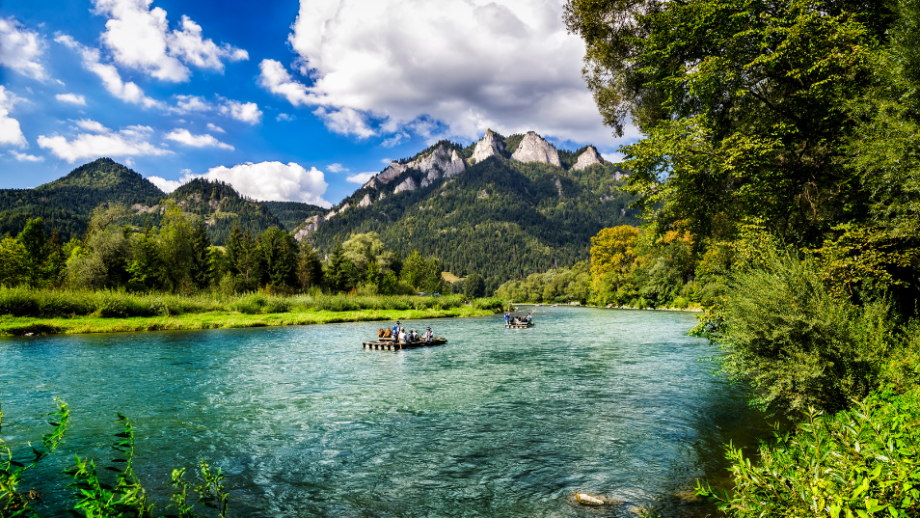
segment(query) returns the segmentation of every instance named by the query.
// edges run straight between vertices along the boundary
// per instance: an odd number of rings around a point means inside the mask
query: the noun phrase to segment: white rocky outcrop
[[[525,136],[512,156],[512,159],[522,162],[535,162],[548,163],[561,168],[561,163],[557,151],[552,145],[532,131],[529,131]]]
[[[367,207],[373,204],[369,193],[367,193],[358,204],[359,207]]]
[[[399,193],[405,191],[409,191],[414,190],[418,188],[418,186],[414,180],[410,176],[394,188],[394,194]]]
[[[364,187],[377,189],[380,184],[386,185],[396,178],[408,169],[408,165],[393,161],[386,169],[369,180],[364,186]]]
[[[305,226],[300,229],[293,237],[298,241],[302,241],[306,236],[315,231],[327,220],[323,215],[316,215],[305,220]]]
[[[584,152],[580,154],[575,165],[571,168],[576,171],[582,170],[592,165],[605,163],[605,161],[594,146],[589,146]]]
[[[471,158],[471,163],[474,164],[481,162],[491,156],[498,154],[500,155],[504,149],[504,143],[496,138],[496,134],[489,128],[483,138],[477,143]]]

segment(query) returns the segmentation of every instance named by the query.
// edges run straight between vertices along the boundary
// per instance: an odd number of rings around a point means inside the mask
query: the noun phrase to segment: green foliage
[[[258,202],[265,207],[281,224],[284,229],[292,232],[307,219],[313,216],[326,214],[329,210],[318,206],[300,202],[263,201],[265,202]]]
[[[473,308],[480,309],[500,311],[507,306],[507,302],[505,299],[498,297],[491,297],[489,298],[483,298],[472,300]]]
[[[73,238],[79,238],[87,229],[92,211],[102,203],[112,203],[128,205],[155,205],[165,194],[139,174],[107,158],[102,158],[79,167],[60,179],[33,189],[0,189],[0,235],[8,234],[15,235],[22,231],[30,219],[41,218],[48,230],[56,231],[61,241],[65,242]]]
[[[501,299],[517,302],[544,302],[548,303],[576,301],[585,302],[590,298],[591,279],[587,262],[579,262],[571,269],[554,269],[542,274],[532,274],[523,280],[511,281],[501,285],[494,294]]]
[[[465,279],[463,292],[465,297],[471,300],[477,298],[485,297],[485,282],[481,275],[477,274],[471,274]]]
[[[394,194],[388,192],[381,201],[378,189],[362,188],[344,201],[350,208],[324,223],[310,237],[317,249],[329,253],[344,236],[374,232],[389,250],[405,258],[416,249],[426,258],[436,258],[443,269],[456,273],[477,272],[495,287],[503,281],[558,267],[569,267],[588,257],[590,238],[603,228],[618,224],[636,224],[635,212],[627,209],[633,198],[618,189],[623,183],[616,178],[621,169],[614,165],[594,166],[582,171],[572,171],[541,163],[521,163],[496,156],[466,169],[463,173],[449,179],[438,179],[426,187]],[[394,186],[411,176],[420,186],[425,175],[411,168],[387,185]],[[365,195],[370,195],[374,205],[362,208],[357,205]]]
[[[13,453],[4,440],[0,436],[0,517],[7,518],[22,516],[36,516],[31,507],[31,501],[37,499],[37,495],[32,491],[20,493],[19,488],[24,473],[36,467],[42,460],[55,451],[62,440],[70,422],[70,414],[68,406],[64,402],[58,401],[58,411],[52,414],[53,420],[49,423],[54,427],[51,433],[44,435],[40,446],[31,446],[32,452],[29,458],[20,457],[21,461],[13,458]],[[2,425],[2,411],[0,411],[0,425]]]
[[[899,332],[884,302],[879,301],[857,306],[847,300],[834,297],[823,283],[819,270],[811,259],[801,259],[788,252],[768,250],[761,255],[760,264],[734,275],[723,303],[713,311],[721,321],[710,334],[720,345],[726,356],[721,360],[722,368],[731,378],[750,382],[756,391],[755,403],[801,412],[810,407],[835,411],[846,407],[852,399],[861,399],[882,382],[887,359],[900,348]]]
[[[777,433],[775,443],[760,445],[758,462],[745,458],[741,449],[729,447],[728,453],[734,485],[732,491],[714,490],[707,484],[699,484],[698,494],[710,497],[730,516],[739,518],[752,517],[792,517],[865,518],[873,516],[914,517],[920,513],[920,442],[920,393],[915,389],[900,396],[887,392],[877,393],[855,404],[854,409],[831,415],[809,408],[806,419],[794,432]]]

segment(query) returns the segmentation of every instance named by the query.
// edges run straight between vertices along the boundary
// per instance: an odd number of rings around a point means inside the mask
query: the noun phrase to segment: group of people
[[[532,322],[532,313],[530,313],[525,317],[512,316],[509,312],[506,311],[504,316],[506,325],[511,324],[528,324]]]
[[[434,338],[433,332],[429,326],[424,334],[420,336],[417,330],[406,330],[398,320],[392,329],[381,330],[382,332],[379,338],[392,339],[398,344],[413,343],[422,340],[426,342],[431,342]]]

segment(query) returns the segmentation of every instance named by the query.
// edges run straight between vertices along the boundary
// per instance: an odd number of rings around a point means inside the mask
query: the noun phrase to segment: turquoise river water
[[[770,430],[763,417],[747,407],[743,391],[713,373],[714,364],[697,360],[717,353],[706,341],[686,336],[696,317],[685,313],[537,307],[535,329],[504,330],[501,317],[416,321],[410,327],[431,326],[450,343],[441,347],[393,352],[362,349],[383,322],[257,329],[0,339],[0,400],[4,414],[2,436],[18,452],[50,430],[45,423],[59,396],[72,408],[72,424],[62,448],[24,481],[42,493],[41,516],[62,515],[73,500],[61,471],[72,463],[74,454],[93,456],[101,468],[111,457],[116,411],[131,416],[138,436],[136,470],[163,510],[172,468],[193,467],[201,457],[225,470],[232,516],[295,517],[542,517],[629,516],[638,508],[655,510],[665,516],[707,516],[714,509],[686,498],[698,478],[725,483],[724,443],[752,445]],[[621,501],[620,505],[591,510],[572,503],[575,491],[591,492]]]

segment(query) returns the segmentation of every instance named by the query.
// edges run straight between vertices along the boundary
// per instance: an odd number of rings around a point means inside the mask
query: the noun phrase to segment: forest
[[[720,492],[701,481],[699,493],[714,500],[729,516],[920,516],[920,483],[915,466],[920,459],[920,344],[917,340],[920,257],[918,206],[920,100],[920,1],[870,2],[815,0],[748,1],[698,0],[684,2],[568,0],[565,9],[566,25],[587,43],[584,73],[604,120],[618,135],[633,123],[646,137],[624,147],[628,186],[646,222],[630,254],[628,231],[610,229],[608,252],[591,259],[596,296],[618,303],[638,295],[657,304],[697,295],[704,311],[695,333],[707,337],[722,350],[714,360],[727,378],[751,388],[752,404],[799,422],[796,428],[761,446],[756,457],[729,447],[734,489]],[[659,284],[656,263],[675,273],[675,282]]]

